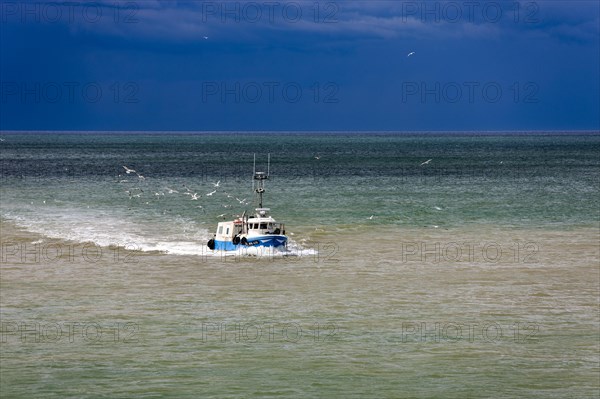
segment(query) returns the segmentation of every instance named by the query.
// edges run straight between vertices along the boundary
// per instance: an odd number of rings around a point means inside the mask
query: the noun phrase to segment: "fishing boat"
[[[213,238],[209,240],[207,244],[208,248],[212,250],[233,251],[243,248],[256,247],[269,247],[278,248],[287,246],[288,237],[285,234],[285,228],[284,224],[277,222],[270,214],[270,209],[263,206],[264,182],[269,179],[270,165],[270,156],[269,154],[267,172],[256,172],[256,156],[254,157],[253,186],[253,191],[258,195],[258,207],[253,215],[247,215],[246,211],[239,217],[231,221],[219,222]]]

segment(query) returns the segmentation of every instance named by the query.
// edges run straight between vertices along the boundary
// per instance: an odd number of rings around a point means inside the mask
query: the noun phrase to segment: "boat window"
[[[218,234],[222,234],[223,228],[223,226],[219,226],[218,230]]]
[[[228,235],[230,230],[228,226],[226,230],[226,235]]]
[[[265,229],[267,228],[267,224],[265,223],[261,223],[260,226],[261,229]]]

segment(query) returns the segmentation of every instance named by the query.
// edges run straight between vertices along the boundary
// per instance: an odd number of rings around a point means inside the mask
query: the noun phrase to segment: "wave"
[[[138,216],[127,215],[119,210],[86,209],[86,210],[70,208],[62,209],[53,209],[49,207],[42,212],[29,210],[29,212],[3,211],[2,218],[12,223],[19,228],[50,238],[82,243],[92,243],[101,247],[122,247],[128,250],[147,252],[157,252],[166,254],[214,257],[232,256],[263,257],[308,256],[317,254],[316,250],[304,246],[292,240],[289,241],[287,248],[261,248],[255,247],[241,248],[235,251],[212,251],[205,245],[213,235],[207,228],[200,226],[198,221],[180,216],[169,217],[165,215],[158,217],[154,215],[143,220]]]

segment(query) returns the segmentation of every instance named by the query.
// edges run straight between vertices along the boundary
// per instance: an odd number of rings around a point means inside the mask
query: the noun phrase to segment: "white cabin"
[[[219,222],[217,228],[215,239],[219,241],[232,241],[235,236],[252,237],[266,235],[276,235],[285,234],[285,227],[283,223],[279,223],[268,214],[270,208],[257,208],[255,216],[249,216],[242,219],[239,218],[232,221]]]

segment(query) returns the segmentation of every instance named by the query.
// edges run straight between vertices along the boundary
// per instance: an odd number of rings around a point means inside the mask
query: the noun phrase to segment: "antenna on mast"
[[[253,172],[252,186],[252,190],[254,193],[254,176],[256,173],[256,155],[254,152]]]
[[[270,153],[268,153],[268,164],[267,177],[271,176],[270,175]]]
[[[262,208],[263,193],[265,192],[264,187],[264,180],[269,179],[268,173],[262,172],[256,172],[256,165],[255,167],[256,160],[256,156],[254,153],[254,163],[253,186],[253,191],[257,193],[259,197],[259,208]],[[257,189],[254,188],[254,180],[257,180]],[[269,155],[269,166],[270,164],[270,153]],[[267,169],[269,170],[270,165]]]

